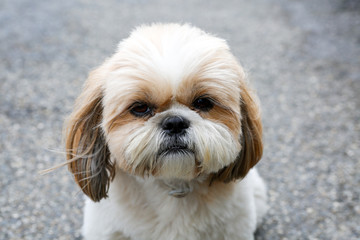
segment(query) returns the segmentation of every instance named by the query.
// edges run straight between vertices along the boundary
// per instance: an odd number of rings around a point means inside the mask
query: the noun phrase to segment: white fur
[[[212,240],[236,240],[249,240],[254,239],[253,235],[257,225],[266,212],[267,208],[266,201],[266,188],[264,182],[253,168],[243,180],[236,183],[229,184],[224,188],[233,188],[230,196],[219,191],[218,197],[211,201],[204,201],[204,195],[209,194],[210,188],[200,188],[194,183],[194,190],[183,198],[175,198],[168,195],[168,188],[160,183],[162,181],[151,179],[141,180],[122,172],[118,172],[115,179],[110,186],[109,197],[96,204],[87,198],[85,208],[84,223],[82,231],[85,239],[90,240],[106,239],[167,240],[198,240],[203,239]]]

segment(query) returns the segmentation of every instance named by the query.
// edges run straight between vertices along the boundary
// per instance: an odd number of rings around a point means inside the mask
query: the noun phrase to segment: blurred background
[[[205,0],[168,1],[164,0],[104,0],[100,1],[70,0],[53,1],[0,0],[0,229],[0,239],[81,239],[81,233],[83,197],[65,166],[44,176],[39,175],[39,171],[64,162],[63,146],[61,139],[63,121],[71,111],[74,100],[80,91],[89,71],[102,63],[104,59],[113,53],[119,41],[127,36],[134,27],[140,24],[156,22],[171,22],[190,23],[227,40],[233,52],[248,72],[262,102],[265,148],[263,159],[257,167],[268,185],[270,210],[256,235],[256,239],[360,239],[360,233],[360,49],[360,2],[356,0],[287,1],[283,0],[229,0],[225,1]]]

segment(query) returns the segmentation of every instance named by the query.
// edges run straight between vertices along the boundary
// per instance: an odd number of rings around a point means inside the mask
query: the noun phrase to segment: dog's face
[[[185,25],[168,24],[142,27],[133,32],[129,38],[121,42],[116,53],[101,66],[91,73],[86,83],[85,88],[77,101],[75,109],[68,122],[66,141],[68,154],[69,166],[82,190],[96,202],[107,196],[107,188],[117,169],[142,177],[153,176],[157,178],[191,180],[199,176],[208,176],[211,181],[229,181],[244,177],[251,167],[258,162],[262,155],[261,126],[258,106],[253,94],[247,85],[243,71],[231,53],[225,41],[207,34],[196,28]]]

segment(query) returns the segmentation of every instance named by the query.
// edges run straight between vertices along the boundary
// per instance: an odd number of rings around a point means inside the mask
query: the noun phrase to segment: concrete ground
[[[226,39],[235,54],[248,71],[262,101],[265,149],[263,160],[259,163],[258,168],[268,185],[270,210],[256,235],[256,239],[360,239],[360,34],[360,3],[355,0],[329,0],[307,1],[263,0],[244,1],[186,0],[182,1],[108,0],[98,1],[70,0],[54,1],[4,0],[0,3],[0,221],[0,239],[81,239],[80,230],[82,219],[82,196],[65,166],[45,176],[40,176],[37,171],[51,167],[64,161],[63,147],[61,143],[62,122],[71,111],[73,102],[80,91],[88,72],[111,54],[120,40],[128,35],[129,31],[139,24],[155,22],[187,22]]]

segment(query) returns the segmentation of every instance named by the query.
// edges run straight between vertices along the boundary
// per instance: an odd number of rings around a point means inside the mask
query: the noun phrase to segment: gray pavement
[[[79,93],[88,72],[111,54],[120,40],[128,35],[129,31],[139,24],[155,22],[188,22],[226,39],[235,54],[248,71],[262,101],[265,147],[264,157],[258,168],[268,185],[270,210],[263,224],[256,234],[257,239],[360,239],[360,34],[360,3],[355,0],[286,1],[282,0],[225,1],[199,0],[172,1],[118,0],[95,1],[75,0],[52,1],[2,0],[0,6],[0,239],[81,239],[80,230],[82,219],[82,196],[65,167],[59,169],[45,176],[39,176],[38,171],[63,162],[64,158],[61,136],[63,119],[71,112],[73,101]]]

